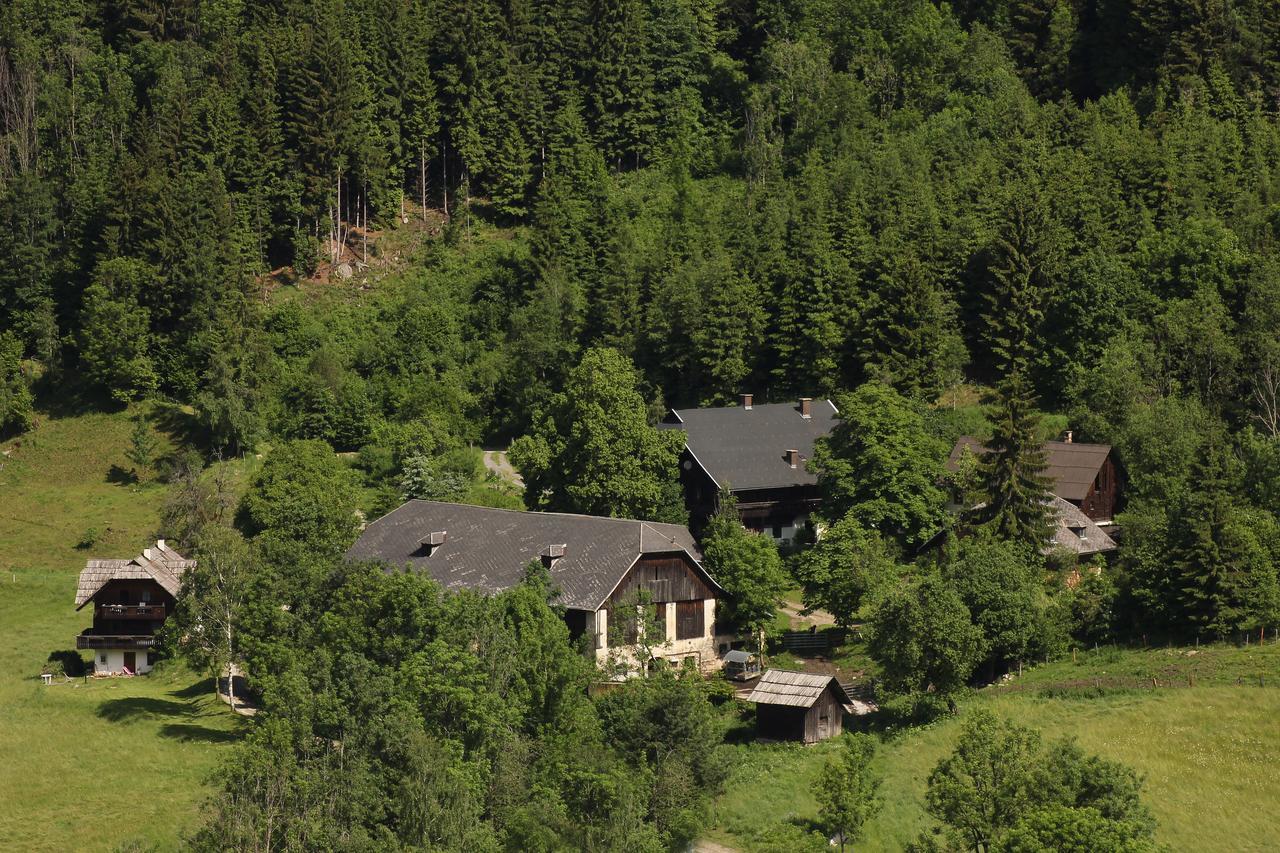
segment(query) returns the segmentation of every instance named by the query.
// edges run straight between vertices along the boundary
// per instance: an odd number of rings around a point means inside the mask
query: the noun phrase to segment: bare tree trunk
[[[1254,416],[1273,439],[1280,436],[1280,368],[1270,358],[1261,366],[1259,374],[1254,381],[1254,399],[1258,406],[1258,411]]]
[[[447,164],[448,160],[447,149],[447,141],[442,146],[442,196],[443,212],[446,219],[449,217],[448,196],[448,181]]]
[[[420,185],[421,213],[424,224],[427,220],[427,199],[426,144],[424,139],[420,147]]]
[[[362,252],[362,262],[367,266],[368,225],[367,216],[367,180],[362,190],[361,201],[362,241],[363,239]]]

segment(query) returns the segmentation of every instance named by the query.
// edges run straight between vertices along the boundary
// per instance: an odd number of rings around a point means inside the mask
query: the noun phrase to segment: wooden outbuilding
[[[782,670],[769,669],[765,672],[748,698],[757,707],[757,736],[763,738],[801,741],[805,743],[813,743],[840,735],[843,729],[843,714],[852,701],[835,677]]]

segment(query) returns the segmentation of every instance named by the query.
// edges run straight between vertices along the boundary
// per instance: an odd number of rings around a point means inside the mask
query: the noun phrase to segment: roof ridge
[[[491,507],[460,502],[440,501],[425,499],[410,499],[398,507],[375,521],[376,522],[413,503],[427,504],[456,507],[493,512],[497,512],[529,516],[545,516],[589,519],[594,521],[615,522],[646,525],[651,524],[671,524],[675,526],[681,526],[667,522],[656,522],[644,519],[625,517],[605,516],[586,513],[576,513],[557,511],[525,509],[521,510],[502,507]]]

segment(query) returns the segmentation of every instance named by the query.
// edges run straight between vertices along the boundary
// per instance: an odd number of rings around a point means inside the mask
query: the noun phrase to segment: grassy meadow
[[[165,486],[134,482],[125,453],[132,424],[125,414],[92,414],[42,419],[36,430],[0,446],[11,453],[0,459],[0,769],[0,850],[111,850],[131,842],[164,850],[176,849],[183,834],[198,825],[208,777],[235,738],[241,722],[212,697],[210,680],[171,664],[146,677],[63,681],[45,688],[38,675],[51,653],[74,650],[75,635],[92,621],[89,609],[74,611],[75,577],[87,557],[131,557],[155,534]]]
[[[1046,739],[1074,735],[1085,749],[1128,764],[1145,776],[1144,798],[1159,821],[1158,839],[1176,851],[1261,851],[1274,849],[1280,834],[1280,791],[1274,784],[1275,768],[1280,765],[1280,688],[1256,686],[1259,673],[1268,681],[1280,677],[1280,645],[1260,647],[1207,647],[1202,649],[1106,650],[1032,669],[1008,685],[986,688],[960,704],[960,716],[979,706],[1042,732]],[[810,789],[833,746],[829,743],[808,747],[786,744],[747,744],[736,746],[738,760],[727,787],[716,803],[709,840],[746,851],[823,850],[826,842],[812,830],[817,808]],[[935,823],[924,811],[924,794],[930,770],[954,746],[960,719],[948,718],[895,734],[882,741],[876,764],[882,779],[883,808],[856,849],[863,851],[897,851]],[[1108,689],[1105,680],[1111,677],[1196,686]],[[1088,683],[1103,679],[1100,691]]]

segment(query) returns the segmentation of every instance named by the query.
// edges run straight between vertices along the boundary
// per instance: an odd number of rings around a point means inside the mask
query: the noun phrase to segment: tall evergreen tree
[[[993,433],[980,462],[981,495],[986,502],[972,512],[977,522],[991,527],[998,536],[1037,548],[1044,545],[1050,533],[1051,508],[1048,504],[1051,482],[1044,474],[1046,462],[1040,430],[1041,418],[1036,408],[1036,399],[1023,372],[1014,372],[999,384],[987,411],[987,416],[993,426]]]

